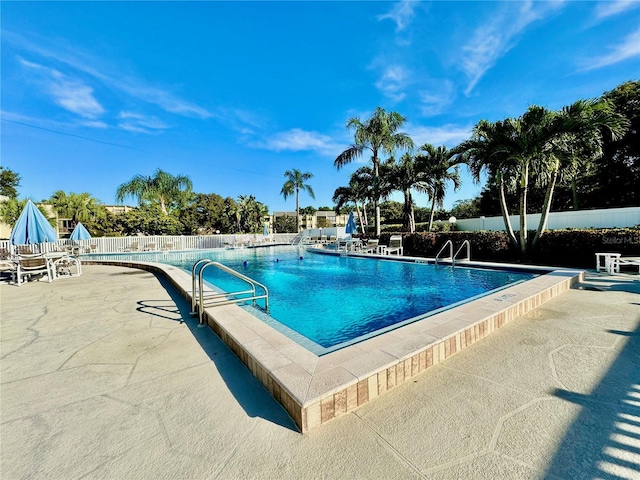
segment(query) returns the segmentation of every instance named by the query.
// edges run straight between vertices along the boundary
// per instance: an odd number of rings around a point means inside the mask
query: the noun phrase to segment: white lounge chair
[[[390,237],[389,246],[385,250],[385,254],[389,255],[393,253],[398,254],[396,255],[403,256],[402,235],[394,235]]]
[[[614,257],[609,260],[608,267],[609,267],[608,271],[611,275],[616,272],[620,272],[620,268],[624,266],[638,266],[638,273],[640,273],[640,257]]]

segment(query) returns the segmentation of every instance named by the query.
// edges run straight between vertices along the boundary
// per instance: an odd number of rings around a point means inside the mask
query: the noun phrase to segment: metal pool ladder
[[[469,240],[465,240],[461,245],[453,256],[452,260],[452,264],[456,265],[455,264],[455,260],[458,255],[463,249],[466,244],[466,257],[460,260],[465,261],[469,261],[471,256],[471,247],[470,242]]]
[[[256,300],[260,299],[264,299],[265,303],[265,312],[269,312],[268,290],[266,286],[218,262],[205,259],[195,263],[192,269],[192,314],[197,313],[199,318],[199,325],[204,325],[203,318],[204,310],[205,306],[215,306],[252,301],[254,306],[257,306]],[[214,293],[210,295],[204,296],[204,284],[203,275],[205,270],[211,266],[215,267],[244,281],[251,287],[247,290],[232,292]],[[261,288],[264,293],[259,295],[256,293],[256,287]],[[205,301],[210,301],[216,299],[221,299],[210,303],[205,305]],[[199,270],[196,275],[197,265],[202,265]],[[198,280],[197,285],[197,296],[196,293],[196,276]],[[248,295],[250,296],[239,297],[239,295]]]
[[[442,259],[450,259],[453,266],[454,262],[453,245],[452,240],[447,240],[443,246],[437,254],[435,258],[435,262],[436,266],[438,264],[438,260],[443,251],[447,248],[447,245],[449,248],[449,257],[445,257]]]

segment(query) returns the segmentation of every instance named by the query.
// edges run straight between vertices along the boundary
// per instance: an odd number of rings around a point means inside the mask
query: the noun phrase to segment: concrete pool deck
[[[187,304],[167,280],[144,271],[119,267],[86,265],[82,277],[31,283],[22,287],[0,284],[0,470],[3,478],[477,478],[633,478],[640,474],[640,282],[637,275],[589,275],[584,282],[532,311],[370,403],[302,436],[291,419],[229,349],[208,329],[198,329]]]

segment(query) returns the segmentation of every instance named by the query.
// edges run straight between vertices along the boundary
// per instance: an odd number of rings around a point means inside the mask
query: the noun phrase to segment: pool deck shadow
[[[162,275],[154,273],[159,283],[166,291],[177,309],[182,322],[186,324],[194,338],[216,367],[229,390],[249,417],[259,417],[278,425],[292,430],[297,431],[295,424],[278,403],[262,389],[258,381],[244,365],[230,352],[225,344],[208,328],[198,328],[198,319],[190,315],[191,308],[188,302],[180,295],[172,284]],[[140,301],[140,305],[144,305],[149,301]]]

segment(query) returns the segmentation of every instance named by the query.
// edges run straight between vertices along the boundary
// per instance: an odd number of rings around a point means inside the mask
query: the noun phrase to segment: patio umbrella
[[[350,234],[357,233],[357,228],[353,212],[350,212],[346,226],[345,233]]]
[[[13,229],[10,237],[10,241],[13,245],[36,244],[48,242],[53,242],[57,241],[57,234],[48,221],[31,200],[29,200],[19,217]]]
[[[91,236],[87,229],[83,226],[81,222],[78,222],[78,223],[74,229],[70,237],[71,240],[87,240],[91,239]]]
[[[269,234],[269,224],[267,223],[264,224],[263,234],[264,236],[268,236]]]

